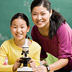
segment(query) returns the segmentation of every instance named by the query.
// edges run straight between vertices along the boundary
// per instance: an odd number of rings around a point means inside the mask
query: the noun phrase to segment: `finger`
[[[42,64],[47,64],[48,62],[49,61],[46,61]]]
[[[31,63],[34,62],[35,64],[36,60],[32,59],[27,63]]]
[[[43,61],[45,60],[41,61],[40,62],[41,65],[46,64],[49,62],[47,61]]]
[[[34,61],[32,58],[28,63],[30,63]]]
[[[19,62],[23,59],[17,59],[16,62],[21,63]]]
[[[30,65],[32,68],[36,67],[35,63],[30,63]]]
[[[32,69],[34,70],[32,71],[37,72],[43,72],[41,67],[37,67]]]
[[[32,68],[37,67],[35,63],[36,62],[31,62],[30,65]]]

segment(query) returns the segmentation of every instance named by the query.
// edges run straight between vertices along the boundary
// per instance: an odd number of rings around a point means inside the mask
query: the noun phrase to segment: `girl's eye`
[[[17,27],[12,27],[15,28]]]
[[[45,15],[45,13],[43,13],[40,15]]]

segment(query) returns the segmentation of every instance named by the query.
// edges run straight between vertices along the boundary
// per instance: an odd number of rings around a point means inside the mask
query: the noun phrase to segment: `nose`
[[[41,15],[38,15],[37,18],[38,20],[42,19]]]
[[[17,32],[20,32],[22,30],[19,28],[17,28]]]

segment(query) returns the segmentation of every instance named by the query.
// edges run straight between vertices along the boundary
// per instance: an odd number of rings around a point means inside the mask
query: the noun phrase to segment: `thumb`
[[[46,64],[49,62],[47,61],[42,60],[41,62],[40,60],[40,63],[41,65]]]
[[[48,62],[49,61],[46,61],[42,64],[47,64]]]

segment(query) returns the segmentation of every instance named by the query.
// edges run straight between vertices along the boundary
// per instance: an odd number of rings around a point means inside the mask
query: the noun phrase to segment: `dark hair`
[[[37,6],[41,6],[41,4],[44,8],[45,6],[50,13],[51,9],[51,3],[47,0],[34,0],[32,3],[30,9],[31,7],[31,13],[33,9],[33,8]]]
[[[29,22],[28,17],[24,14],[22,13],[18,13],[14,15],[11,20],[10,25],[11,26],[12,25],[12,21],[18,18],[20,18],[26,21],[27,26],[29,27]]]
[[[52,38],[55,34],[56,33],[58,28],[59,28],[62,23],[65,23],[66,20],[64,18],[61,14],[52,9],[52,15],[50,19],[50,23],[49,32],[49,38],[52,39]],[[43,7],[47,8],[47,9],[50,13],[51,9],[51,2],[50,4],[49,0],[34,0],[31,5],[31,13],[33,9],[33,8],[37,6],[41,6],[42,4]]]
[[[66,21],[62,15],[54,10],[52,10],[52,15],[50,19],[50,24],[49,31],[49,35],[50,39],[54,36],[57,31],[57,30],[63,22],[65,25],[65,21]]]

